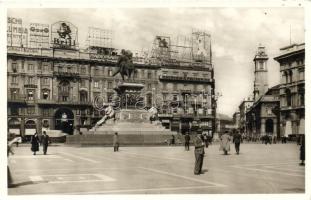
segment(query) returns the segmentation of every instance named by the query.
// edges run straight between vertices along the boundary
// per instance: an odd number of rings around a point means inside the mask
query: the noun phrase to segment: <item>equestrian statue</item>
[[[123,81],[124,81],[125,76],[127,76],[128,81],[131,77],[132,73],[134,73],[135,69],[135,67],[133,63],[132,56],[133,58],[133,54],[131,51],[122,49],[121,52],[121,54],[118,59],[116,66],[118,67],[117,71],[112,75],[115,76],[116,76],[119,72],[121,76]]]

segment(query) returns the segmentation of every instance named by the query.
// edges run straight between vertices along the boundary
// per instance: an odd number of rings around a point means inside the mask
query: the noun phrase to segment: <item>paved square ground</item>
[[[194,156],[193,147],[187,152],[182,146],[168,147],[120,147],[120,152],[113,152],[113,147],[69,147],[64,145],[50,146],[48,150],[48,155],[42,155],[42,150],[38,155],[33,156],[29,146],[22,146],[14,149],[15,155],[9,157],[9,164],[13,175],[14,183],[18,186],[8,189],[8,195],[47,194],[174,194],[219,194],[238,193],[242,194],[249,193],[305,193],[305,168],[299,165],[299,147],[295,144],[276,144],[272,145],[256,144],[241,144],[241,155],[236,155],[233,150],[235,145],[231,145],[231,154],[226,156],[220,152],[218,143],[207,147],[203,167],[205,173],[198,176],[193,174],[194,164]]]

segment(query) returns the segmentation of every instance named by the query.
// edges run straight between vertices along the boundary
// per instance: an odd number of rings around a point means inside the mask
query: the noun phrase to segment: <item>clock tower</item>
[[[254,97],[254,101],[257,101],[261,96],[265,94],[265,93],[268,89],[268,75],[267,62],[269,58],[268,57],[265,51],[265,47],[261,45],[259,45],[257,52],[253,60],[255,65],[255,69],[254,71],[255,75],[254,86],[254,92],[253,90]]]

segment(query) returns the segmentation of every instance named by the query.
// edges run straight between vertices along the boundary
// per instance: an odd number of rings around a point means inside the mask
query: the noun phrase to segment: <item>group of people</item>
[[[33,155],[36,155],[36,152],[39,151],[39,145],[41,144],[43,148],[43,154],[45,155],[47,154],[47,150],[49,145],[51,142],[50,137],[46,134],[46,130],[45,132],[44,130],[40,139],[37,132],[33,134],[30,141],[31,145],[31,150],[33,153]]]

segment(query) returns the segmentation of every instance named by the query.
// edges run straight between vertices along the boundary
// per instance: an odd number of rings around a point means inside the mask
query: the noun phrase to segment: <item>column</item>
[[[265,119],[261,119],[261,124],[260,133],[261,137],[262,135],[266,135],[265,128],[266,128],[265,125]]]
[[[37,86],[38,84],[37,93],[37,99],[41,99],[41,86],[40,79],[42,78],[37,76]]]
[[[277,120],[275,119],[273,119],[273,136],[277,136]]]

